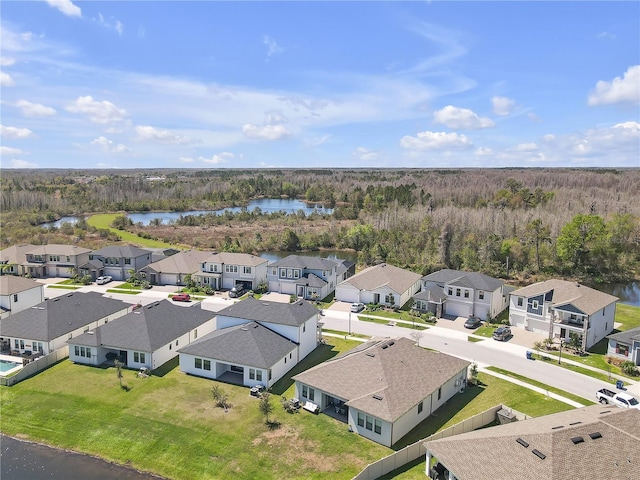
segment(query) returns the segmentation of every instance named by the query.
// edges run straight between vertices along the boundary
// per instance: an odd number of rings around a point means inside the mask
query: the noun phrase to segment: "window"
[[[256,370],[256,380],[258,381],[262,381],[262,370]]]
[[[279,276],[282,278],[286,278],[286,274],[287,270],[284,268],[280,268],[279,273],[280,271]]]
[[[194,340],[197,339],[198,335],[198,333],[197,329],[194,329]]]
[[[604,309],[603,307],[602,314],[604,316],[605,316],[606,306]]]
[[[441,386],[438,390],[438,394],[437,399],[440,400],[441,398]]]
[[[532,307],[535,311],[536,310],[539,308],[539,304],[538,300],[533,300],[532,303]]]
[[[206,370],[210,371],[211,369],[211,361],[206,359],[204,359],[203,362],[203,369]]]
[[[251,274],[252,272],[252,267],[248,266],[244,266],[243,269],[243,273],[246,274]]]
[[[291,269],[287,269],[287,278],[292,278],[293,276],[293,270]]]
[[[134,352],[134,362],[137,363],[145,363],[145,353],[141,352]]]
[[[373,428],[373,418],[367,415],[366,414],[365,428],[368,430],[372,430]]]
[[[293,358],[292,357],[292,353],[289,354],[289,359]]]
[[[14,340],[15,349],[19,349],[19,340],[17,339]]]
[[[306,332],[306,324],[307,323],[303,324],[303,333]]]
[[[456,296],[459,297],[461,296],[461,290],[462,289],[458,288],[456,290]]]
[[[66,256],[66,262],[70,262],[71,260],[70,261],[70,256]]]
[[[179,339],[176,339],[176,344],[175,342],[176,348],[179,344]]]
[[[418,405],[418,414],[422,413],[423,409],[423,402],[420,402]]]
[[[49,257],[49,261],[52,262],[58,262],[60,261],[60,257],[57,255],[50,255]]]
[[[89,358],[91,358],[91,348],[89,347],[80,346],[76,346],[74,347],[75,355],[77,356]],[[35,344],[34,347],[35,349]]]
[[[237,265],[225,265],[225,272],[230,273],[237,273],[238,271]]]
[[[272,371],[270,370],[268,370],[268,379],[271,380],[272,378]]]
[[[76,356],[80,356],[80,353],[79,346],[75,345],[77,346],[74,347],[75,353]],[[16,342],[17,344],[17,341]]]
[[[14,294],[13,297],[13,302],[18,302],[18,294]]]
[[[626,345],[625,345],[618,343],[616,347],[616,353],[621,355],[628,356],[629,356],[629,347]]]
[[[304,398],[308,398],[308,387],[305,385],[303,385],[302,390],[302,395]]]
[[[365,419],[364,418],[364,414],[360,412],[358,412],[358,416],[357,421],[358,426],[363,427]]]
[[[448,291],[448,295],[453,295],[453,291],[452,288],[449,288]]]
[[[169,344],[169,350],[172,350],[172,344]]]
[[[276,268],[272,268],[272,275],[275,275],[273,276],[277,275],[277,270]]]
[[[465,298],[469,298],[469,291],[467,290],[464,291],[464,296]]]
[[[523,305],[523,297],[518,297],[517,300],[517,306],[522,307]]]
[[[374,432],[378,434],[381,434],[381,420],[377,419],[374,419]]]
[[[482,300],[484,299],[484,291],[479,291],[479,299]]]
[[[250,380],[255,380],[255,369],[251,368],[250,368],[249,372],[249,376]]]
[[[195,358],[194,361],[194,365],[196,369],[202,369],[202,359],[198,358]]]
[[[300,277],[300,271],[298,270],[294,270],[294,278],[296,278],[296,279]]]
[[[131,259],[129,258],[125,258],[124,260],[124,264],[126,265],[130,265],[131,263]]]
[[[309,388],[309,394],[308,399],[314,402],[315,392],[313,388]]]
[[[394,295],[390,294],[386,295],[385,296],[385,303],[393,305],[394,303],[395,305],[395,299]]]

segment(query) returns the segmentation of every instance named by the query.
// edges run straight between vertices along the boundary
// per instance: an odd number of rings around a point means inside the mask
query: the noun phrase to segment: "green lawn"
[[[412,329],[421,330],[425,330],[429,328],[422,323],[417,321],[416,320],[415,325],[398,322],[394,322],[392,318],[388,320],[370,317],[359,315],[358,318],[361,321],[381,324],[385,325],[389,325],[391,322],[395,323],[395,326]]]
[[[113,293],[124,294],[137,295],[142,292],[139,290],[133,290],[117,288],[112,288],[114,289],[107,289],[107,293]]]
[[[621,323],[621,326],[619,328],[620,331],[629,330],[633,328],[640,327],[640,307],[623,304],[617,304],[616,309],[615,322]]]
[[[227,413],[215,407],[211,394],[212,381],[182,374],[173,364],[159,375],[138,379],[134,371],[124,371],[124,383],[132,388],[127,392],[119,388],[115,368],[101,368],[77,365],[66,360],[13,387],[1,387],[2,417],[0,429],[6,434],[91,454],[174,479],[236,478],[241,479],[290,479],[303,477],[313,479],[351,478],[369,463],[388,455],[392,450],[349,432],[345,424],[324,415],[315,416],[305,411],[295,414],[286,414],[279,404],[280,395],[293,396],[293,382],[288,376],[273,387],[274,420],[280,423],[279,428],[268,429],[258,408],[258,401],[249,395],[247,388],[221,384],[233,407]],[[292,375],[360,343],[331,338],[332,345],[322,345],[293,370]]]
[[[482,324],[484,325],[480,327],[473,332],[475,336],[476,335],[481,336],[487,338],[492,338],[493,333],[497,327],[494,325],[490,325]]]
[[[53,284],[49,284],[51,285],[47,285],[47,288],[68,289],[66,290],[76,290],[80,288],[79,286],[61,285]]]
[[[133,233],[116,229],[110,226],[114,219],[121,214],[96,214],[87,218],[88,225],[101,229],[108,229],[120,236],[123,242],[130,243],[141,247],[162,248],[167,248],[171,247],[176,248],[176,246],[157,240],[143,238]]]

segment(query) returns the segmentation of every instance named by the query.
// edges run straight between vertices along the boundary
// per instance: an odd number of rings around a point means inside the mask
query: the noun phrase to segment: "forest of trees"
[[[253,252],[279,250],[353,249],[362,267],[384,261],[425,273],[444,267],[480,271],[503,278],[561,275],[593,282],[636,278],[640,272],[640,169],[467,169],[463,170],[401,169],[377,170],[323,169],[315,170],[208,170],[108,171],[16,170],[2,171],[0,204],[2,227],[0,237],[2,249],[15,243],[77,242],[92,247],[115,239],[109,231],[93,231],[84,223],[50,231],[37,225],[64,215],[108,212],[213,210],[229,206],[242,206],[255,197],[291,197],[319,203],[334,209],[332,215],[290,215],[243,211],[237,214],[190,216],[186,214],[169,228],[158,225],[145,227],[121,221],[120,228],[187,247]]]

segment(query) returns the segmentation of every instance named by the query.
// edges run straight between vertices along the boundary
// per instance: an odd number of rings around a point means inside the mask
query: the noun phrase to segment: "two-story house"
[[[267,275],[269,291],[292,295],[309,300],[320,300],[333,293],[337,284],[347,279],[355,273],[355,266],[352,262],[336,259],[295,255],[290,255],[269,265]]]
[[[17,244],[0,251],[0,275],[26,275],[29,273],[27,268],[23,265],[27,263],[26,253],[37,246],[30,244]]]
[[[44,285],[27,278],[9,275],[0,277],[0,319],[22,311],[44,301]]]
[[[509,323],[516,327],[543,334],[565,341],[570,340],[570,333],[578,334],[582,339],[582,348],[586,350],[608,335],[613,329],[617,297],[599,291],[574,282],[554,279],[533,284],[510,293]]]
[[[192,280],[198,284],[210,286],[214,290],[230,289],[239,283],[246,289],[255,290],[260,282],[266,281],[268,260],[251,254],[227,252],[221,252],[222,253],[209,254],[209,256],[201,262],[200,269],[192,274]]]
[[[79,267],[88,261],[91,250],[86,248],[73,245],[52,244],[36,246],[26,252],[26,262],[21,267],[23,273],[35,278],[59,277],[66,278],[71,278],[79,269]]]
[[[484,320],[494,318],[507,307],[509,287],[506,287],[503,281],[478,272],[468,272],[449,269],[444,269],[422,277],[422,291],[434,293],[430,295],[414,296],[415,306],[418,310],[431,311],[435,313],[442,310],[442,304],[444,304],[444,313],[448,315],[466,317],[474,316]],[[440,295],[438,289],[445,295]]]
[[[109,275],[115,280],[126,280],[131,276],[131,272],[136,272],[151,263],[152,255],[151,251],[130,245],[111,245],[92,252],[89,255],[88,262],[80,266],[80,273],[83,275],[90,275],[94,281],[98,276]]]
[[[195,250],[186,250],[171,255],[165,258],[155,261],[140,269],[139,273],[148,281],[153,285],[185,285],[187,278],[193,279],[193,274],[199,272],[203,263],[212,255],[212,252]]]

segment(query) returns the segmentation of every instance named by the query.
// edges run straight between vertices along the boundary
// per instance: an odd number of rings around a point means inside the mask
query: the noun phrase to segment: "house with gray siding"
[[[636,365],[640,365],[640,327],[615,333],[607,336],[608,344],[607,355],[618,358],[625,361],[631,361]]]
[[[214,290],[230,289],[240,283],[246,290],[255,290],[261,282],[266,282],[268,260],[251,254],[228,252],[223,252],[219,253],[211,254],[201,264],[199,269],[192,274],[192,280],[201,285],[210,287]]]
[[[153,285],[185,285],[186,278],[190,276],[193,280],[193,275],[200,271],[202,264],[214,254],[212,252],[195,250],[186,250],[174,254],[170,256],[157,261],[153,262],[139,270],[140,275]]]
[[[107,275],[112,277],[115,280],[125,281],[131,276],[131,271],[136,272],[151,263],[152,253],[150,250],[142,249],[132,245],[111,245],[94,251],[89,254],[88,262],[80,266],[79,270],[82,275],[89,275],[94,282],[97,277]]]

